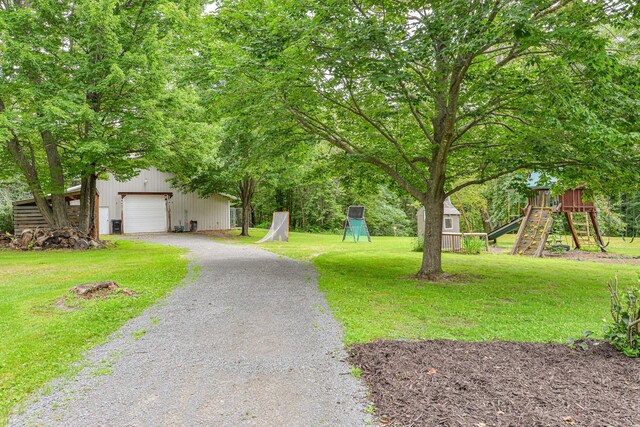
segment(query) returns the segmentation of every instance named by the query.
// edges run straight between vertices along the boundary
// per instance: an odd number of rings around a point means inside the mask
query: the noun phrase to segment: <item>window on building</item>
[[[444,222],[444,227],[446,230],[450,230],[453,229],[453,221],[451,217],[445,217]]]

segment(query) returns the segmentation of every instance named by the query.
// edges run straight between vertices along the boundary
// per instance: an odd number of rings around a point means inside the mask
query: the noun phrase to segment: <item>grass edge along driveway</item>
[[[263,243],[255,246],[296,259],[311,261],[318,271],[320,288],[324,293],[335,316],[345,331],[345,343],[368,342],[377,339],[447,339],[472,341],[497,340],[535,342],[564,342],[569,338],[580,338],[585,330],[593,331],[596,337],[602,337],[603,319],[610,317],[607,281],[618,274],[621,286],[636,284],[640,265],[600,263],[547,258],[537,258],[488,253],[479,255],[443,254],[443,266],[446,272],[463,275],[464,279],[461,283],[431,283],[418,281],[410,278],[419,268],[422,254],[411,251],[415,237],[372,237],[373,243],[342,241],[339,235],[299,233],[292,232],[288,243],[276,242]],[[226,241],[252,245],[266,230],[251,230],[252,238],[230,239]],[[640,245],[624,245],[626,255],[640,255]],[[619,250],[612,242],[611,253]]]
[[[50,380],[71,372],[74,362],[81,360],[83,353],[106,340],[108,336],[159,299],[164,297],[177,286],[186,275],[188,262],[183,249],[127,240],[118,240],[115,247],[81,252],[60,250],[36,252],[19,252],[0,249],[0,344],[0,426],[6,424],[9,412]],[[136,291],[136,296],[114,295],[101,299],[73,301],[79,310],[65,311],[53,306],[54,301],[66,294],[74,285],[112,279],[122,287]]]

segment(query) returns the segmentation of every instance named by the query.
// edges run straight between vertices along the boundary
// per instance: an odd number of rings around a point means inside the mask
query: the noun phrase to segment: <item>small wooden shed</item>
[[[461,213],[453,205],[449,198],[447,198],[444,203],[444,214],[442,231],[446,233],[460,233],[460,219]],[[417,211],[417,224],[418,236],[422,236],[424,233],[424,229],[426,217],[424,206]]]
[[[39,210],[34,199],[26,199],[13,202],[13,210],[14,234],[19,237],[24,229],[44,228],[49,227]],[[68,204],[68,213],[72,226],[79,226],[80,208],[80,197],[81,191],[79,186],[70,188],[65,194],[65,198]],[[98,230],[99,218],[99,212],[97,208],[99,205],[99,195],[96,196],[95,230]],[[50,202],[51,198],[49,195],[46,199]]]

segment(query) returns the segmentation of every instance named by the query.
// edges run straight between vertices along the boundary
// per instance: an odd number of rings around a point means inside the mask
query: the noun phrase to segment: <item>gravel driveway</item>
[[[194,261],[200,268],[186,286],[177,289],[169,297],[127,324],[107,343],[90,352],[87,365],[77,377],[54,381],[52,393],[41,396],[21,413],[10,420],[10,425],[119,426],[242,426],[360,426],[368,423],[364,410],[364,390],[350,373],[350,367],[345,361],[340,328],[329,312],[323,295],[318,291],[315,271],[309,266],[256,248],[217,243],[205,237],[185,235],[144,236],[145,240],[188,248]]]

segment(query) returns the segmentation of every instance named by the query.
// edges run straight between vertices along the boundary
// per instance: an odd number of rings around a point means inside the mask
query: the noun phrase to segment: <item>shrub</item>
[[[608,287],[610,292],[611,306],[611,311],[613,323],[609,324],[605,324],[605,339],[613,345],[618,350],[622,352],[629,357],[640,357],[640,288],[635,287],[631,287],[622,292],[619,289],[617,275],[613,283],[609,280]]]
[[[418,237],[417,237],[413,245],[412,251],[417,252],[423,252],[424,248],[424,237],[422,236]]]
[[[463,252],[467,254],[480,254],[485,248],[485,241],[481,238],[477,236],[464,236],[463,245]]]
[[[1,206],[0,204],[0,233],[14,233],[13,220],[13,210],[11,205]]]

